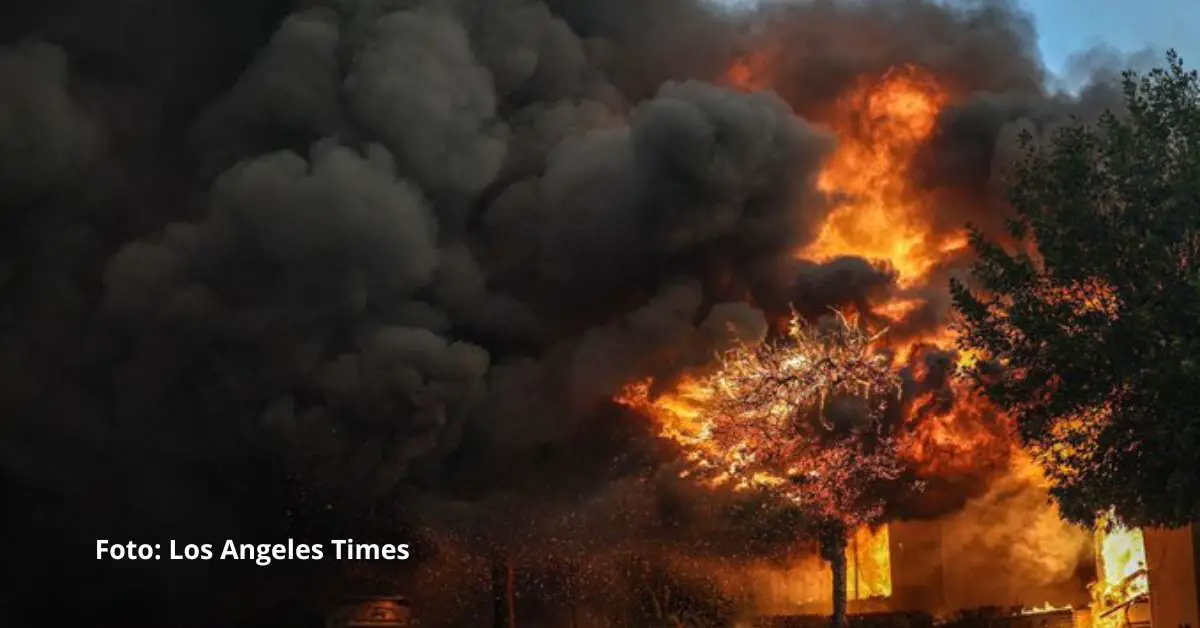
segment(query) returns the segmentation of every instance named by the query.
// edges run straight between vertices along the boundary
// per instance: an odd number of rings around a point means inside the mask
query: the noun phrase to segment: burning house
[[[1031,20],[1007,2],[872,1],[771,3],[756,11],[728,12],[701,0],[186,0],[90,2],[7,3],[0,38],[0,481],[6,537],[21,540],[2,561],[15,586],[0,593],[7,619],[40,618],[70,589],[101,625],[291,626],[282,613],[326,607],[357,569],[381,571],[406,602],[355,606],[337,621],[407,622],[451,628],[517,621],[536,627],[715,625],[735,619],[829,612],[831,569],[795,519],[726,482],[698,482],[688,453],[711,439],[712,391],[703,385],[729,347],[785,337],[795,316],[820,327],[832,312],[861,322],[900,389],[885,416],[908,481],[866,525],[843,531],[850,611],[952,613],[982,607],[1089,609],[1092,626],[1153,622],[1155,628],[1197,627],[1194,533],[1084,531],[1062,521],[1038,464],[1020,449],[1011,420],[953,375],[957,367],[985,358],[957,350],[947,285],[971,260],[966,224],[1004,240],[1003,179],[1022,131],[1037,139],[1075,118],[1087,121],[1121,102],[1103,63],[1078,94],[1057,93],[1037,56]],[[411,541],[413,560],[388,565],[278,564],[266,571],[215,561],[114,564],[90,559],[95,539],[350,539]],[[836,421],[854,424],[862,413],[848,401]],[[725,442],[709,458],[742,451]]]
[[[1155,626],[1194,626],[1197,622],[1196,528],[1192,527],[1175,530],[1144,530],[1109,527],[1107,522],[1095,531],[1095,579],[1086,583],[1089,598],[1083,600],[1076,591],[1069,601],[1032,605],[1014,597],[1011,608],[997,617],[1017,622],[1039,618],[1043,624],[1093,628],[1145,628]],[[977,607],[976,600],[962,598],[947,578],[970,581],[982,574],[954,573],[954,564],[944,561],[941,525],[936,522],[898,522],[873,530],[861,529],[848,549],[849,575],[848,589],[852,612],[870,614],[916,612],[939,614],[945,622],[955,611]],[[798,597],[786,574],[775,586],[759,584],[774,603],[767,606],[776,617],[828,615],[829,589],[810,579],[809,598]],[[1055,595],[1064,600],[1063,594],[1046,589],[1025,593],[1025,600],[1040,594]],[[823,571],[819,565],[810,564],[797,567],[811,571]]]

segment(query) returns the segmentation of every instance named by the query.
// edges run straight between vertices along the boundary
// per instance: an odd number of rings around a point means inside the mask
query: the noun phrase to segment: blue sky
[[[1034,15],[1041,50],[1048,69],[1062,75],[1072,54],[1105,44],[1125,53],[1135,53],[1151,48],[1155,53],[1155,60],[1161,60],[1166,49],[1175,48],[1183,57],[1187,67],[1200,69],[1200,0],[1017,0],[1018,4]],[[715,0],[728,5],[751,3],[755,0]]]
[[[1168,47],[1179,51],[1188,67],[1200,69],[1200,3],[1196,0],[1019,0],[1019,4],[1034,15],[1042,54],[1048,68],[1056,72],[1063,70],[1070,55],[1098,44],[1106,44],[1124,52],[1136,52],[1151,47],[1159,58]]]

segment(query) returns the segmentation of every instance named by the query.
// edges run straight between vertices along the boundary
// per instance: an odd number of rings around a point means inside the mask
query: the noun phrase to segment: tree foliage
[[[876,337],[868,336],[858,324],[839,315],[834,326],[812,326],[795,316],[787,334],[779,340],[754,346],[738,345],[724,356],[721,367],[697,383],[707,401],[702,428],[689,441],[698,473],[718,481],[765,491],[802,515],[810,535],[819,541],[822,557],[830,562],[833,581],[833,627],[846,626],[846,543],[848,535],[860,526],[880,523],[887,511],[887,495],[900,494],[894,489],[911,478],[897,437],[884,419],[890,401],[900,398],[901,384],[887,357],[871,349]]]
[[[839,317],[837,324],[818,328],[795,317],[786,336],[757,346],[739,345],[724,355],[721,366],[697,384],[707,391],[706,422],[691,450],[693,460],[698,463],[695,473],[733,484],[763,490],[798,508],[820,533],[831,527],[843,531],[879,522],[886,512],[886,487],[900,480],[906,469],[898,441],[882,419],[890,401],[900,398],[900,380],[885,356],[872,351],[873,338],[853,322]]]
[[[1113,508],[1120,518],[1133,525],[1176,525],[1200,519],[1200,368],[1200,162],[1200,82],[1173,51],[1166,67],[1144,74],[1124,74],[1125,113],[1107,113],[1095,125],[1075,124],[1055,132],[1048,142],[1037,145],[1027,133],[1022,139],[1027,152],[1016,168],[1009,195],[1016,216],[1010,223],[1011,241],[1001,244],[973,231],[972,244],[979,258],[972,268],[972,285],[952,281],[953,300],[961,317],[963,347],[986,356],[970,373],[992,401],[1016,416],[1023,441],[1043,463],[1054,485],[1052,492],[1068,518],[1090,523],[1097,512]]]
[[[658,418],[661,435],[681,445],[690,464],[686,474],[704,483],[757,492],[780,510],[765,506],[762,512],[798,519],[801,533],[819,542],[822,557],[831,563],[833,582],[833,625],[837,628],[846,625],[846,538],[859,527],[881,523],[889,512],[889,498],[909,494],[922,487],[905,452],[897,422],[885,420],[902,394],[901,378],[893,368],[890,357],[874,349],[878,335],[869,335],[858,323],[839,314],[826,324],[813,325],[794,315],[786,334],[761,344],[739,343],[723,354],[716,368],[677,383],[674,394],[655,398],[646,382],[628,387],[619,399]]]

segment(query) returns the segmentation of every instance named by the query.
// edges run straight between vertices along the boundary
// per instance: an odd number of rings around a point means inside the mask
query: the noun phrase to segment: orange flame
[[[1114,520],[1110,514],[1106,514],[1098,520],[1096,548],[1100,577],[1093,592],[1096,601],[1100,608],[1110,608],[1148,592],[1149,587],[1144,536],[1141,529],[1124,527]]]
[[[891,557],[890,548],[890,529],[884,525],[874,529],[867,527],[859,528],[851,539],[847,549],[848,579],[848,598],[852,600],[865,600],[873,598],[889,598],[892,594]]]
[[[914,183],[911,175],[923,146],[932,138],[939,113],[951,100],[951,95],[933,76],[917,68],[903,66],[878,77],[867,77],[818,118],[835,132],[840,142],[818,179],[818,186],[835,204],[812,243],[794,253],[797,258],[824,262],[843,256],[863,257],[894,273],[901,293],[870,304],[872,315],[894,321],[902,320],[927,304],[912,288],[927,288],[943,281],[934,277],[939,268],[965,252],[968,242],[965,228],[948,228],[938,222],[931,198]],[[932,394],[913,400],[907,411],[911,430],[902,443],[902,453],[926,478],[957,473],[985,459],[1006,457],[1013,437],[984,429],[979,413],[994,412],[985,400],[964,390],[957,390],[955,406],[947,409]],[[662,437],[680,443],[692,462],[737,457],[736,447],[713,441],[710,416],[718,391],[698,377],[682,379],[669,393],[651,399],[649,381],[628,386],[619,400],[643,411],[655,421]],[[892,587],[888,528],[859,528],[847,552],[850,598],[890,597]],[[775,56],[768,50],[749,54],[733,64],[723,78],[727,86],[746,91],[770,89]],[[893,365],[920,370],[923,347],[951,348],[957,335],[945,325],[918,337],[898,338]],[[769,485],[783,480],[771,476],[740,478],[724,474],[712,481],[737,487]],[[972,362],[977,356],[960,354],[958,366]]]
[[[1074,609],[1071,605],[1055,606],[1047,602],[1041,606],[1025,608],[1021,610],[1021,615],[1035,615],[1071,611]]]
[[[920,194],[908,183],[908,171],[922,144],[933,131],[938,112],[949,98],[932,77],[909,67],[891,72],[877,81],[863,81],[857,90],[843,98],[826,121],[839,136],[839,146],[817,183],[822,191],[840,202],[820,230],[817,241],[796,255],[819,262],[846,255],[860,256],[893,269],[902,288],[917,285],[949,254],[958,251],[967,243],[963,232],[941,233],[928,216]],[[713,459],[737,468],[742,461],[738,447],[716,442],[711,431],[719,387],[702,378],[684,378],[670,393],[651,399],[649,381],[628,386],[617,400],[653,416],[662,437],[681,444],[694,469],[701,469]],[[848,594],[852,598],[890,597],[892,587],[888,528],[858,528],[847,548]],[[979,446],[977,436],[954,429],[953,416],[924,425],[902,453],[922,460],[930,473],[938,472],[941,461],[959,459],[958,453]],[[745,56],[729,69],[724,80],[732,86],[749,92],[768,88],[773,55],[765,51]],[[709,473],[708,481],[740,489],[775,485],[787,479],[761,473]],[[921,305],[919,301],[896,300],[876,305],[885,316],[897,319]],[[944,330],[925,341],[939,342],[953,339]],[[898,358],[906,361],[914,349],[900,350]]]
[[[934,130],[938,113],[950,99],[934,78],[912,67],[891,71],[879,81],[867,81],[838,102],[827,122],[836,131],[840,144],[817,182],[821,190],[844,199],[829,217],[815,242],[799,253],[803,257],[820,261],[850,254],[885,263],[897,272],[901,287],[920,283],[947,255],[961,250],[968,244],[964,230],[942,234],[932,222],[931,215],[909,181],[909,170],[920,148]]]
[[[870,349],[875,338],[864,334],[854,319],[843,318],[840,332],[820,331],[793,317],[786,342],[758,347],[740,344],[723,356],[719,370],[678,383],[674,394],[652,397],[650,381],[629,385],[617,396],[617,402],[633,407],[658,420],[659,435],[682,445],[688,460],[694,463],[685,475],[695,472],[712,486],[728,486],[737,490],[768,489],[784,499],[828,512],[837,519],[850,514],[837,506],[850,495],[850,487],[838,483],[855,469],[871,468],[884,475],[893,471],[882,438],[879,457],[869,457],[849,443],[844,448],[814,447],[815,442],[798,426],[805,411],[824,407],[829,399],[846,394],[878,397],[864,409],[878,413],[884,406],[881,398],[900,395],[900,382],[884,357]],[[857,513],[867,523],[874,517],[866,511]],[[816,478],[821,481],[797,483],[799,477]]]
[[[803,258],[824,261],[842,256],[859,256],[895,271],[901,289],[929,283],[930,273],[968,246],[965,229],[946,230],[937,225],[927,199],[911,182],[910,171],[922,145],[931,138],[939,111],[950,102],[950,96],[931,75],[909,66],[891,71],[878,80],[863,80],[855,90],[842,97],[825,120],[839,136],[839,146],[819,178],[819,188],[840,201],[823,225],[816,240],[797,254]],[[979,421],[959,420],[986,410],[987,402],[962,390],[956,407],[951,412],[935,412],[936,400],[931,397],[916,400],[910,413],[916,432],[908,442],[909,453],[927,475],[937,475],[976,463],[979,453],[1007,449],[991,433],[978,429]],[[952,330],[943,326],[896,349],[898,363],[920,366],[914,357],[920,346],[952,347],[956,338]],[[872,304],[874,313],[890,320],[900,320],[924,304],[922,299],[894,296],[884,302]],[[957,366],[965,366],[978,358],[974,354],[961,354]]]

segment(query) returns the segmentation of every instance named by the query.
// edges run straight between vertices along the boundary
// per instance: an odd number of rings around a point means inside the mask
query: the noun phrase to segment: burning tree
[[[712,483],[765,492],[801,514],[820,545],[822,557],[830,562],[833,575],[833,626],[845,626],[847,569],[845,553],[848,535],[857,528],[880,523],[886,514],[888,490],[908,477],[897,436],[883,419],[891,402],[899,398],[900,382],[887,357],[872,348],[879,335],[868,335],[855,321],[838,314],[832,326],[812,326],[794,315],[786,334],[777,340],[757,345],[739,344],[724,354],[717,369],[682,386],[701,409],[685,424],[664,425],[664,434],[683,444],[694,467],[687,473]]]

